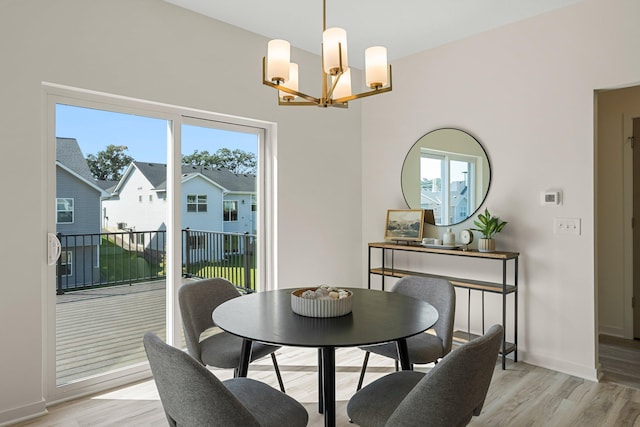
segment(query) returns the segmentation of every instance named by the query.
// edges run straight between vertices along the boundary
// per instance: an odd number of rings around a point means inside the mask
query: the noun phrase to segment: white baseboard
[[[625,338],[625,332],[624,328],[609,326],[604,325],[600,325],[598,329],[599,334],[607,335],[616,337]]]
[[[529,364],[556,371],[569,375],[585,379],[591,381],[598,382],[599,373],[597,368],[588,366],[578,365],[561,360],[550,358],[544,355],[541,355],[529,352],[522,352],[518,349],[518,359],[523,361]]]
[[[48,413],[45,402],[46,401],[42,400],[41,401],[0,412],[0,427],[8,426],[16,423],[25,421],[46,415]]]

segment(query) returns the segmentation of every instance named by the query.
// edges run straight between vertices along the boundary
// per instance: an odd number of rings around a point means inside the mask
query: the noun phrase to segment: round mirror
[[[491,174],[489,159],[482,145],[471,135],[458,129],[445,128],[432,131],[419,138],[409,151],[403,163],[401,181],[403,194],[409,209],[429,209],[433,211],[436,226],[446,226],[457,224],[474,215],[485,199],[490,186]]]

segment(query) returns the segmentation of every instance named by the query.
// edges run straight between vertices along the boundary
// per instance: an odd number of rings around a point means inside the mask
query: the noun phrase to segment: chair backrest
[[[437,278],[414,276],[406,276],[395,283],[391,290],[402,294],[426,301],[435,307],[439,315],[438,320],[433,328],[442,342],[444,355],[448,354],[451,350],[453,337],[453,332],[455,308],[455,291],[452,284],[445,279]]]
[[[216,376],[186,353],[166,344],[154,334],[149,332],[144,335],[143,342],[160,398],[170,426],[198,427],[203,426],[260,426],[259,422],[254,417]]]
[[[385,426],[420,426],[445,427],[464,426],[470,421],[473,415],[479,415],[484,403],[495,367],[498,354],[502,342],[503,330],[502,325],[494,325],[481,337],[473,340],[459,347],[443,358],[404,398],[387,422]]]
[[[183,328],[187,347],[189,354],[202,364],[200,345],[200,335],[207,329],[215,326],[212,317],[212,313],[215,308],[224,302],[241,295],[235,286],[227,280],[222,278],[214,278],[212,279],[204,279],[185,283],[179,289],[178,294],[179,306],[183,324]]]

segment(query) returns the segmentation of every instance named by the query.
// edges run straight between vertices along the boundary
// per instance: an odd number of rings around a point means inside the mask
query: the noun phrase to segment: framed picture
[[[385,231],[385,240],[421,241],[422,237],[425,220],[425,210],[421,209],[410,209],[408,210],[388,210]]]

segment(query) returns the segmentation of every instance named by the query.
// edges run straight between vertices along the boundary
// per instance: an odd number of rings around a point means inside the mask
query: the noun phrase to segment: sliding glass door
[[[247,120],[215,120],[215,114],[194,115],[192,111],[170,106],[153,105],[137,100],[122,100],[65,89],[50,88],[47,98],[48,204],[50,208],[49,229],[59,242],[59,258],[52,257],[47,273],[46,294],[47,355],[45,361],[47,400],[53,401],[106,388],[147,376],[146,358],[141,339],[144,332],[153,331],[171,344],[180,347],[183,343],[176,296],[181,282],[201,277],[226,277],[240,289],[255,290],[263,286],[265,274],[259,267],[264,261],[264,220],[262,212],[265,184],[261,155],[264,151],[265,129],[246,125]]]

